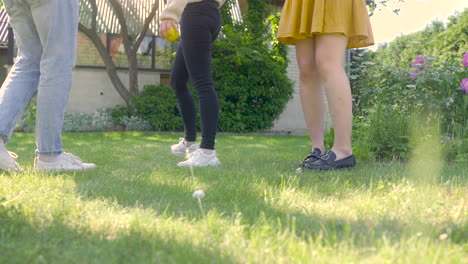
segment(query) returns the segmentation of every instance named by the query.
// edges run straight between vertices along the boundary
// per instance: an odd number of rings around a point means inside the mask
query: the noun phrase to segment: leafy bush
[[[220,100],[221,110],[219,124],[219,130],[229,132],[252,132],[272,127],[275,119],[283,112],[286,104],[291,98],[293,90],[293,86],[286,73],[287,63],[286,58],[287,50],[285,46],[278,42],[275,38],[279,20],[277,15],[270,15],[271,11],[265,1],[257,0],[251,0],[243,22],[238,23],[231,20],[225,20],[223,27],[223,38],[216,40],[213,52],[213,76]],[[230,18],[229,9],[229,1],[227,7],[223,9],[224,13],[223,18]]]
[[[64,119],[63,132],[97,132],[112,131],[114,125],[110,114],[105,112],[101,113],[66,113]]]
[[[153,128],[149,122],[138,116],[127,116],[122,118],[122,123],[126,128],[126,130],[133,131],[149,131],[153,130]]]
[[[451,64],[449,62],[440,67],[432,67],[430,58],[423,56],[417,56],[409,68],[399,68],[394,66],[368,62],[361,65],[362,69],[359,78],[354,80],[353,85],[356,91],[355,106],[355,114],[363,117],[360,121],[365,129],[364,136],[376,158],[389,159],[396,157],[406,158],[409,147],[409,138],[408,124],[414,119],[419,119],[423,118],[439,124],[440,134],[443,138],[448,138],[445,150],[448,159],[455,159],[465,147],[465,139],[468,135],[467,118],[468,114],[467,95],[459,88],[463,76],[467,76],[467,68],[462,66],[458,61]]]
[[[124,125],[127,130],[140,131],[148,131],[152,130],[151,124],[140,117],[136,116],[131,116],[127,107],[118,105],[114,107],[105,109],[101,111],[93,113],[65,113],[63,128],[63,132],[97,132],[112,131],[115,125]],[[33,97],[26,108],[15,128],[15,132],[25,132],[29,133],[34,132],[36,115],[37,103],[36,97]]]
[[[468,8],[449,18],[446,24],[436,20],[429,24],[424,30],[404,36],[400,36],[390,43],[380,46],[376,52],[370,52],[363,50],[353,50],[350,78],[355,98],[355,115],[363,117],[357,120],[356,124],[361,127],[362,137],[373,139],[362,141],[363,144],[369,144],[376,157],[387,159],[394,157],[405,157],[411,147],[408,137],[409,131],[407,127],[412,125],[414,118],[418,123],[421,119],[430,123],[434,122],[438,123],[438,134],[441,138],[442,146],[434,146],[434,148],[442,147],[447,159],[452,160],[468,159],[468,97],[460,88],[462,79],[467,77],[468,58],[462,65],[461,59],[466,53],[468,45],[468,37],[466,30],[468,23]],[[385,130],[379,128],[386,126]]]
[[[178,108],[175,97],[171,88],[166,85],[147,85],[143,90],[138,97],[132,98],[132,104],[135,108],[139,116],[146,120],[156,131],[183,131],[183,125]]]
[[[123,119],[126,118],[130,117],[130,112],[128,107],[121,105],[116,105],[118,106],[111,107],[104,110],[104,111],[112,117],[112,122],[113,120],[114,125],[119,125],[123,124]]]

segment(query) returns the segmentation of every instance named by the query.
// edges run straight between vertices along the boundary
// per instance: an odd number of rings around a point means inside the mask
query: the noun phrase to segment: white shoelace
[[[64,152],[63,154],[65,159],[71,162],[76,165],[80,165],[84,162],[81,159],[76,156],[74,156],[74,155],[70,153],[66,153]]]
[[[196,151],[192,153],[189,159],[189,161],[193,162],[197,160],[200,156],[202,156],[203,153],[204,155],[203,151],[199,149],[199,150]]]

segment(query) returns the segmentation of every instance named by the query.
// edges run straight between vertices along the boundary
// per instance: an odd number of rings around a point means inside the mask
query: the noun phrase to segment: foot
[[[336,154],[332,151],[328,151],[326,154],[322,155],[318,161],[312,163],[308,163],[303,166],[306,168],[316,170],[329,170],[342,169],[351,168],[355,167],[356,163],[356,161],[354,155],[351,155],[342,159],[337,160]]]
[[[0,154],[0,171],[6,171],[10,172],[17,171],[23,171],[15,160],[18,156],[15,153],[7,151],[1,151]]]
[[[182,157],[187,156],[188,156],[194,152],[198,149],[199,149],[198,144],[194,143],[189,146],[187,146],[187,143],[184,138],[180,138],[178,144],[175,144],[171,146],[171,152],[176,156]]]
[[[215,151],[210,155],[205,153],[202,149],[198,149],[190,155],[190,157],[187,161],[180,162],[176,165],[179,167],[201,167],[212,166],[216,166],[220,165],[220,162],[217,157]]]
[[[315,162],[319,160],[322,154],[322,151],[318,148],[314,148],[302,162],[301,164],[304,168],[305,164],[307,164]]]
[[[56,161],[52,162],[46,162],[42,161],[38,158],[35,159],[34,169],[37,171],[58,171],[56,172],[65,171],[78,171],[83,170],[92,169],[96,168],[96,165],[92,163],[85,163],[80,159],[76,156],[65,152],[60,155]]]

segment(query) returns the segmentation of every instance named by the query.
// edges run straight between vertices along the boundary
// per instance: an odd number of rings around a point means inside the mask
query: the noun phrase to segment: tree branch
[[[91,26],[91,30],[95,32],[97,32],[97,14],[98,10],[97,5],[95,0],[91,0],[88,2],[90,2],[92,9],[92,15],[91,20],[92,18]]]
[[[125,17],[124,12],[121,5],[118,1],[114,0],[108,0],[111,5],[113,8],[119,22],[121,29],[122,40],[124,45],[125,51],[128,55],[131,51],[128,29]]]
[[[136,52],[141,44],[141,43],[146,35],[150,25],[156,15],[157,10],[159,5],[158,1],[155,1],[155,3],[153,5],[149,15],[148,16],[145,20],[142,31],[140,33],[135,41],[134,52]]]

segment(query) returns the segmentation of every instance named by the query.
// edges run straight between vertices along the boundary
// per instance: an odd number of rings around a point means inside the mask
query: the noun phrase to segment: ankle
[[[332,151],[336,154],[337,160],[338,160],[351,156],[353,154],[352,149],[346,149],[332,148]]]
[[[62,154],[56,155],[49,155],[39,154],[38,157],[39,160],[43,162],[50,163],[56,162],[58,160],[62,157]]]
[[[184,141],[184,145],[187,147],[191,147],[193,145],[197,143],[194,141]]]
[[[201,148],[201,149],[204,153],[205,154],[209,155],[213,155],[214,151],[214,150],[209,149],[205,149]]]

